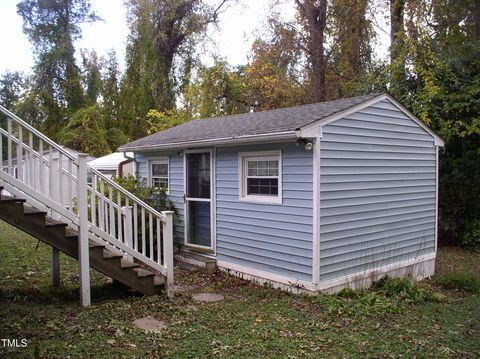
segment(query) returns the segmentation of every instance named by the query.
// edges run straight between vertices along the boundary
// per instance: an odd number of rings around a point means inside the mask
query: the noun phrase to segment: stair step
[[[49,217],[48,216],[45,220],[45,226],[49,228],[65,227],[69,226],[66,223],[59,221],[53,219]]]
[[[23,203],[27,201],[24,199],[19,198],[15,197],[7,196],[1,196],[0,198],[0,202],[5,202],[9,203],[12,202],[16,203],[23,202]]]
[[[184,270],[191,271],[198,271],[199,269],[199,267],[188,263],[178,262],[176,265],[180,268]]]
[[[155,274],[142,268],[133,268],[133,271],[137,272],[137,276],[140,278],[145,278],[155,276]]]
[[[66,230],[65,238],[68,239],[78,239],[78,232],[75,230],[71,228],[67,227]]]
[[[175,254],[174,259],[176,260],[177,264],[181,263],[185,263],[205,270],[209,272],[214,272],[216,267],[216,259],[190,252],[185,251],[181,251]]]
[[[42,216],[46,216],[47,214],[47,212],[45,211],[39,210],[36,208],[32,207],[28,207],[24,206],[24,215],[27,216],[36,216],[34,215]]]
[[[120,259],[124,257],[123,256],[119,254],[116,254],[107,250],[105,250],[103,254],[103,258],[106,260]]]
[[[121,268],[124,269],[137,268],[141,266],[137,263],[132,262],[122,259],[121,262]]]
[[[99,244],[95,242],[91,241],[89,241],[89,248],[92,249],[100,248],[103,249],[105,248],[105,245]],[[69,237],[72,238],[74,237]]]

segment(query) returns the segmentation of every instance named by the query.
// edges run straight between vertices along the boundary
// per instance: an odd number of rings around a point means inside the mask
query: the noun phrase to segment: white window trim
[[[158,157],[152,158],[148,160],[148,179],[147,177],[149,187],[152,186],[152,165],[155,164],[167,164],[168,168],[167,176],[168,184],[166,192],[167,195],[171,194],[170,193],[170,164],[169,157],[167,156],[161,156],[163,157]]]
[[[266,151],[244,152],[239,152],[238,157],[239,188],[239,200],[243,202],[270,204],[282,204],[283,198],[283,188],[282,153],[280,149],[275,151]],[[247,169],[245,164],[247,159],[250,157],[255,157],[256,159],[264,157],[267,161],[272,156],[278,157],[278,196],[247,195],[246,183],[247,184],[245,173]]]

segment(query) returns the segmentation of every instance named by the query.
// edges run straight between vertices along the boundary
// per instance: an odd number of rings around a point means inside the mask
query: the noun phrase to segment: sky
[[[208,64],[212,59],[212,53],[225,57],[231,65],[243,64],[247,62],[247,57],[256,33],[261,26],[269,11],[270,0],[242,0],[241,5],[231,6],[220,17],[218,29],[211,28],[209,32],[209,45],[201,59]],[[124,66],[124,60],[126,40],[128,33],[126,22],[126,12],[122,0],[91,0],[92,8],[105,21],[82,25],[83,38],[75,44],[77,49],[95,50],[99,56],[105,56],[110,49],[115,49],[122,70]],[[16,4],[21,0],[0,0],[0,37],[2,48],[0,56],[0,74],[7,70],[29,72],[34,62],[31,46],[22,30],[22,19],[16,12]],[[293,5],[284,5],[282,13],[284,17],[291,18],[294,13]],[[381,39],[379,47],[382,47],[385,40]],[[216,4],[219,0],[208,0]],[[76,51],[78,56],[81,51]]]

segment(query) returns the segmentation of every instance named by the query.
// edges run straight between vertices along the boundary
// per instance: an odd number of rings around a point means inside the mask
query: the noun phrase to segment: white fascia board
[[[149,145],[129,147],[121,147],[120,150],[125,151],[147,151],[161,149],[169,150],[170,149],[182,149],[206,146],[210,147],[220,145],[230,146],[239,144],[254,143],[262,142],[263,143],[283,141],[293,140],[297,139],[296,131],[285,131],[281,132],[257,135],[251,135],[213,139],[181,142],[176,143],[153,145]]]

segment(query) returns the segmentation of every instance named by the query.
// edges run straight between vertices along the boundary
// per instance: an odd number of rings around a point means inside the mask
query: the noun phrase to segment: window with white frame
[[[241,169],[241,186],[240,191],[242,200],[257,202],[272,203],[281,203],[282,199],[281,166],[281,154],[279,150],[274,152],[240,153]]]
[[[153,160],[149,162],[150,170],[150,185],[157,188],[164,189],[168,194],[169,186],[169,163],[168,158],[164,158],[166,159]]]

